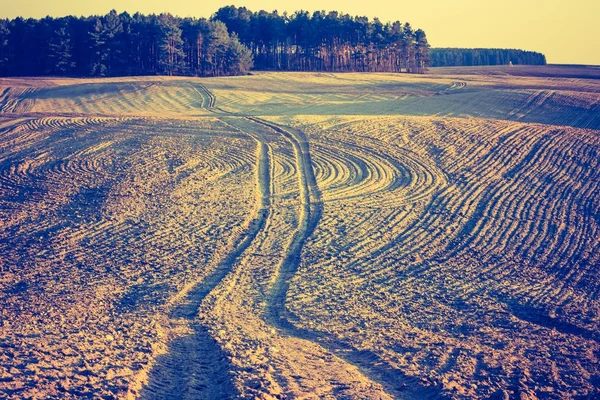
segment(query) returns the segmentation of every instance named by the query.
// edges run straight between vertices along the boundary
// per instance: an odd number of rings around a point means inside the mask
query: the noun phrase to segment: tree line
[[[113,10],[102,16],[25,19],[21,17],[13,19],[0,19],[0,76],[86,76],[171,75],[212,76],[244,74],[253,67],[260,70],[303,71],[424,72],[429,60],[429,46],[424,30],[413,29],[409,23],[382,23],[378,18],[356,17],[334,11],[296,12],[291,15],[263,11],[253,12],[243,7],[222,7],[209,19],[181,18],[165,13],[158,15],[118,13]]]
[[[175,17],[166,13],[158,15],[129,14],[125,12],[120,14],[113,10],[104,16],[51,18],[33,19],[16,18],[11,20],[0,19],[0,76],[112,76],[135,75],[184,75],[207,76],[234,75],[245,73],[252,67],[252,57],[248,49],[239,42],[237,35],[229,33],[223,22],[213,20]]]
[[[423,73],[429,61],[428,54],[429,46],[425,32],[420,29],[415,29],[407,22],[403,24],[399,21],[383,23],[377,18],[370,20],[366,17],[353,16],[335,11],[316,11],[311,13],[304,11],[298,11],[292,14],[263,11],[253,12],[244,7],[227,6],[219,9],[212,18],[223,22],[231,32],[235,32],[239,37],[240,41],[251,50],[256,68],[262,70],[347,72],[348,71],[371,72],[402,72]]]
[[[513,49],[497,49],[475,48],[471,49],[463,48],[432,48],[430,51],[431,66],[435,67],[454,66],[476,66],[499,65],[517,64],[530,65],[546,65],[546,59],[544,55],[536,52]]]

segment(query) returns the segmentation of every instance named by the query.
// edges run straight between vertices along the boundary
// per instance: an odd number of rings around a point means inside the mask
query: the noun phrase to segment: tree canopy
[[[291,15],[284,13],[260,11],[254,12],[244,7],[227,6],[219,9],[213,16],[213,20],[222,21],[230,31],[237,34],[241,42],[251,50],[256,68],[262,70],[307,71],[319,71],[404,72],[423,73],[429,60],[428,55],[429,46],[424,30],[415,29],[408,23],[403,24],[399,21],[383,23],[377,18],[370,20],[366,17],[352,16],[334,11],[316,11],[312,13],[305,11],[297,11]]]
[[[499,65],[517,64],[534,65],[546,65],[546,59],[544,55],[536,52],[512,49],[476,48],[471,49],[465,48],[431,48],[430,52],[431,66],[435,67],[452,66],[476,66]]]
[[[57,18],[0,20],[0,76],[33,76],[44,75],[67,76],[111,76],[134,75],[182,75],[211,76],[244,74],[253,66],[250,51],[239,42],[237,35],[229,33],[223,22],[201,19],[176,17],[169,14],[151,15],[118,13],[114,10],[105,15],[76,18],[72,16]]]
[[[334,11],[296,12],[290,15],[264,11],[253,12],[244,7],[227,6],[220,9],[210,19],[182,18],[165,13],[158,15],[118,13],[114,10],[102,16],[25,19],[20,17],[10,20],[0,18],[0,76],[35,76],[39,75],[76,76],[171,75],[213,76],[245,74],[253,67],[258,70],[400,72],[423,73],[429,61],[429,45],[424,31],[398,21],[383,23],[377,18],[370,20],[366,17],[352,16]]]

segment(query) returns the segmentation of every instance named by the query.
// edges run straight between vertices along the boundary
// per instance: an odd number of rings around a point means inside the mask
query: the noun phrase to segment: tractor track
[[[147,375],[147,383],[140,392],[139,399],[195,399],[232,398],[236,397],[236,390],[232,383],[231,368],[225,354],[209,332],[208,327],[201,324],[198,318],[201,305],[206,297],[211,293],[232,270],[234,266],[264,228],[270,211],[270,148],[258,135],[250,135],[257,143],[257,161],[256,170],[257,204],[255,212],[249,221],[245,232],[238,237],[231,250],[208,277],[184,289],[176,295],[177,300],[168,312],[168,329],[172,330],[182,325],[192,332],[169,341],[167,353],[158,357],[154,365]],[[134,390],[133,397],[137,397]]]

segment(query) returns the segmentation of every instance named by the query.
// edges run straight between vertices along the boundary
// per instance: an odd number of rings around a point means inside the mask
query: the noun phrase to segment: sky
[[[515,48],[541,52],[546,55],[548,63],[600,65],[600,0],[438,0],[416,1],[380,0],[214,0],[210,1],[196,0],[105,0],[92,2],[77,0],[2,0],[0,6],[0,18],[13,18],[18,16],[40,18],[49,15],[55,17],[69,15],[82,16],[104,14],[112,9],[134,13],[138,11],[145,14],[166,12],[183,17],[209,17],[219,8],[226,5],[244,6],[253,11],[262,9],[292,12],[298,10],[334,10],[349,14],[380,18],[382,22],[393,21],[410,22],[412,26],[424,30],[432,47],[478,47]]]

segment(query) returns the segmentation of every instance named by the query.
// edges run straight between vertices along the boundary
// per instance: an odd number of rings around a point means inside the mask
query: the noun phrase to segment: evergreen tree
[[[49,41],[49,55],[48,53],[49,66],[48,73],[52,75],[57,75],[64,76],[70,74],[75,66],[75,63],[72,59],[72,49],[71,36],[65,23],[61,21],[56,25],[58,25]]]
[[[8,41],[10,33],[9,25],[9,21],[5,19],[0,19],[0,76],[7,74],[9,62],[8,51]]]
[[[401,41],[403,60],[404,67],[406,72],[413,72],[415,68],[414,57],[414,50],[415,42],[414,33],[410,24],[405,22],[403,29]]]
[[[206,20],[198,20],[187,18],[182,22],[182,32],[183,48],[187,71],[191,75],[197,76],[202,75],[203,54],[205,42],[205,38],[207,34],[207,24]]]
[[[175,18],[169,14],[161,14],[158,19],[161,35],[158,60],[159,68],[159,72],[163,73],[170,76],[174,75],[181,74],[185,65],[184,60],[183,41],[181,36],[182,32],[178,26]]]
[[[94,24],[93,30],[89,33],[90,39],[90,47],[92,50],[92,58],[90,71],[91,75],[96,76],[116,75],[122,62],[123,50],[121,47],[121,35],[123,32],[123,26],[120,19],[115,10],[111,10],[105,17],[97,17],[93,20]]]
[[[253,60],[251,52],[239,42],[238,36],[234,33],[230,36],[226,57],[226,62],[227,70],[225,71],[227,75],[238,75],[247,73],[253,67]]]
[[[429,62],[429,48],[430,46],[427,40],[426,35],[424,31],[419,28],[415,33],[415,59],[416,63],[417,73],[424,73]]]
[[[226,54],[229,47],[229,36],[225,24],[219,21],[211,21],[208,26],[209,27],[208,38],[205,50],[205,66],[204,71],[205,75],[214,76],[219,76],[225,73]]]
[[[90,40],[91,57],[90,68],[90,76],[105,76],[107,71],[107,63],[108,54],[106,50],[106,40],[103,34],[104,30],[102,22],[100,18],[95,18],[93,24],[93,30],[89,32]]]
[[[36,24],[42,24],[31,20],[26,20],[20,17],[18,17],[11,21],[9,27],[10,33],[8,37],[8,75],[29,76],[45,73],[40,68],[34,52],[46,51],[37,42],[37,35],[35,31]]]

